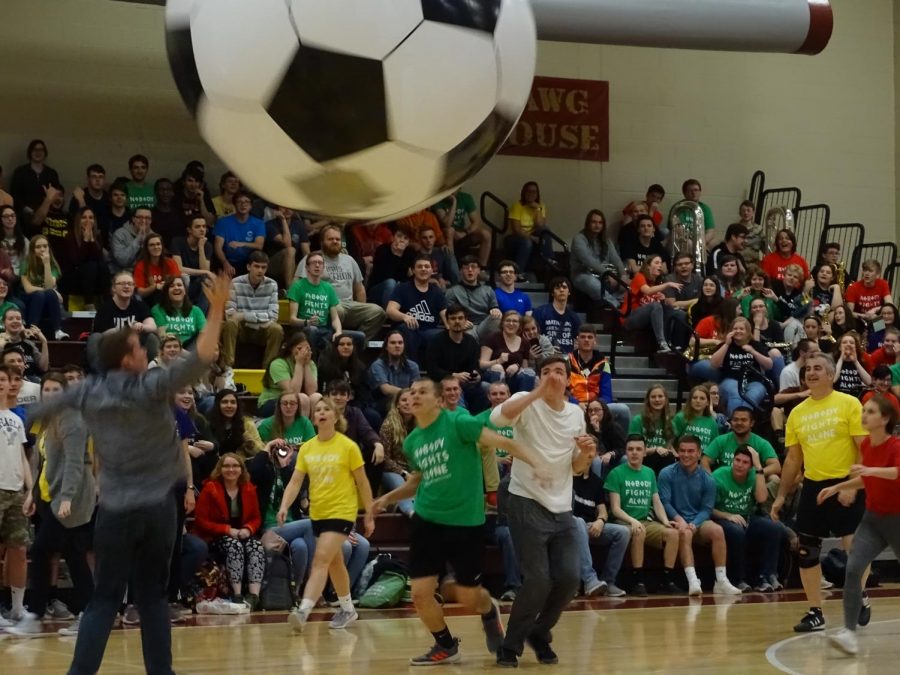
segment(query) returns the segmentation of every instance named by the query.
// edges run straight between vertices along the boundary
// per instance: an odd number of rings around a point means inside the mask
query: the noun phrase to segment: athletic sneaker
[[[821,579],[820,584],[820,588],[823,590],[827,590],[832,589],[834,585],[833,583],[829,581],[823,576]]]
[[[783,585],[776,574],[771,574],[768,578],[769,583],[776,592],[783,590],[784,586]]]
[[[639,597],[648,597],[648,592],[646,586],[643,582],[637,582],[632,586],[631,591],[632,595]]]
[[[675,582],[670,580],[663,583],[658,589],[660,594],[671,595],[680,595],[684,592],[682,588],[678,586]],[[646,595],[646,589],[644,589],[645,593]],[[699,581],[698,586],[699,588]]]
[[[584,595],[587,597],[594,597],[606,595],[607,585],[604,581],[597,580],[592,583],[584,587]]]
[[[742,581],[734,586],[743,593],[747,593],[752,591],[751,586],[744,581]]]
[[[4,617],[0,614],[0,630],[5,629],[11,627],[15,625],[15,623]]]
[[[432,666],[441,665],[445,663],[454,663],[460,661],[459,646],[460,638],[453,638],[453,647],[447,648],[435,643],[428,652],[419,656],[410,658],[410,665],[415,666]]]
[[[44,620],[58,620],[62,621],[75,619],[75,615],[70,610],[60,599],[52,599],[48,605],[44,614]]]
[[[657,353],[668,353],[672,351],[671,347],[669,346],[667,342],[664,341],[659,343]]]
[[[726,580],[715,582],[713,592],[718,595],[741,595],[742,591],[733,585],[726,579]]]
[[[358,613],[354,610],[350,612],[341,609],[334,614],[332,619],[329,624],[329,629],[344,629],[350,624],[356,621],[359,617]]]
[[[757,592],[766,593],[770,593],[775,590],[771,583],[767,580],[765,578],[761,578],[753,590]]]
[[[535,651],[539,663],[546,665],[558,664],[558,657],[551,647],[549,643],[534,636],[529,636],[526,640],[527,644]]]
[[[83,615],[83,613],[80,613],[72,624],[69,625],[58,630],[58,634],[61,636],[77,636],[80,627],[80,623]]]
[[[302,609],[296,608],[289,613],[288,622],[293,632],[299,634],[303,632],[306,623],[310,614],[310,609]]]
[[[502,647],[497,651],[496,664],[502,667],[513,668],[518,668],[518,657],[515,651]]]
[[[830,643],[836,648],[849,655],[856,655],[858,651],[858,640],[855,632],[845,628],[843,628],[828,637]]]
[[[180,604],[176,602],[177,603],[169,603],[168,607],[169,617],[171,623],[179,623],[184,621],[185,617],[184,608]]]
[[[871,619],[871,605],[867,593],[863,593],[862,602],[858,618],[858,625],[863,627],[868,625]]]
[[[607,586],[607,591],[606,595],[610,597],[621,597],[626,595],[626,591],[618,587],[613,583],[609,583]]]
[[[703,591],[699,580],[689,582],[689,586],[688,591],[689,596],[701,596]]]
[[[503,593],[500,598],[500,600],[506,602],[510,602],[515,601],[517,594],[517,590],[514,588],[507,588]]]
[[[23,617],[14,626],[6,627],[6,632],[11,635],[22,638],[31,638],[43,636],[44,632],[40,618],[35,613],[25,612]]]
[[[817,608],[811,608],[803,617],[798,624],[794,626],[794,631],[802,633],[821,631],[825,630],[826,624],[822,610]]]
[[[486,644],[487,648],[490,653],[495,653],[501,648],[505,633],[499,609],[499,603],[492,598],[491,600],[492,606],[491,616],[487,618],[482,617],[482,624],[485,634]]]
[[[136,625],[140,624],[140,616],[136,606],[130,604],[126,606],[122,621],[124,625]]]
[[[6,618],[11,621],[16,623],[26,618],[30,613],[23,608],[20,608],[16,610],[11,610],[7,613]]]

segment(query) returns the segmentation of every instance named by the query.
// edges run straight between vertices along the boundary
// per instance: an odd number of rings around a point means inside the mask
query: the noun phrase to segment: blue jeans
[[[414,330],[401,323],[395,327],[403,334],[407,352],[407,358],[421,364],[425,355],[425,347],[432,338],[442,332],[443,328],[421,328]]]
[[[763,384],[759,382],[750,382],[742,395],[739,389],[739,384],[737,380],[730,378],[724,378],[719,384],[720,395],[725,402],[728,416],[730,417],[736,407],[749,405],[754,408],[759,405],[765,397],[766,390]]]
[[[720,378],[718,369],[712,366],[708,358],[691,363],[689,366],[689,373],[691,377],[706,382],[719,382]]]
[[[52,340],[56,331],[60,329],[62,318],[62,307],[58,296],[54,289],[47,289],[25,294],[26,314],[26,320],[28,324],[39,326],[48,338]]]
[[[777,574],[779,556],[784,530],[782,524],[772,520],[767,516],[751,516],[746,528],[736,523],[721,519],[713,519],[723,528],[727,549],[727,574],[731,582],[735,584],[746,581],[745,571],[747,544],[759,553],[759,575],[766,577]]]
[[[625,526],[611,523],[606,523],[603,528],[597,542],[604,547],[609,547],[601,574],[599,579],[609,584],[614,584],[629,545],[631,534],[630,528]],[[590,536],[587,522],[581,518],[576,517],[577,530],[576,534],[578,540],[582,583],[587,587],[594,584],[599,580],[593,565],[590,544]]]
[[[608,304],[614,307],[620,307],[624,294],[624,288],[618,288],[613,292],[603,281],[593,274],[582,273],[573,276],[573,282],[574,287],[587,295],[593,302],[601,304]]]
[[[493,542],[497,545],[500,550],[504,568],[504,589],[507,590],[511,589],[516,590],[522,585],[522,577],[519,562],[517,558],[508,526],[502,525],[497,525],[494,529],[492,536]]]
[[[385,472],[382,476],[382,485],[386,491],[391,491],[403,485],[406,482],[400,474],[393,472]],[[408,498],[397,502],[397,509],[402,513],[408,517],[413,516],[414,506],[414,498]]]
[[[508,378],[497,371],[489,368],[482,371],[482,381],[484,384],[483,389],[488,390],[491,383],[499,382],[505,380],[509,386],[511,394],[517,393],[521,391],[529,392],[533,390],[536,382],[536,373],[532,368],[519,369],[513,376]]]
[[[306,518],[284,523],[286,524],[273,528],[273,531],[285,540],[290,548],[294,579],[298,588],[303,584],[311,555],[310,550],[315,548],[315,540],[312,530],[312,521]]]
[[[783,356],[772,356],[773,366],[771,370],[766,373],[767,377],[772,380],[776,387],[778,387],[780,382],[780,376],[785,366],[785,360]]]
[[[328,343],[332,341],[334,332],[330,324],[323,326],[308,326],[302,330],[306,333],[310,343],[317,353],[324,349]],[[367,343],[365,333],[358,331],[342,329],[342,335],[350,336],[353,340],[357,350],[364,351]]]
[[[510,233],[505,237],[504,246],[507,255],[516,265],[520,273],[524,273],[528,270],[533,249],[533,239],[529,236],[522,236]]]

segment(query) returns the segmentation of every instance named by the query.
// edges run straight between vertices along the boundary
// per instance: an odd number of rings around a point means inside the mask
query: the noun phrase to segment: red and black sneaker
[[[410,665],[415,666],[432,666],[458,662],[460,660],[459,647],[460,638],[454,638],[452,647],[446,648],[436,643],[433,646],[427,653],[410,659]]]

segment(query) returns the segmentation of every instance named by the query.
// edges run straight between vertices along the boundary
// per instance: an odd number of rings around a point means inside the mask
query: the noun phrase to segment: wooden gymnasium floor
[[[797,636],[790,629],[806,608],[798,591],[770,595],[752,594],[734,600],[707,595],[700,599],[652,597],[648,599],[575,601],[559,623],[553,644],[561,659],[558,667],[539,666],[527,648],[518,672],[573,674],[639,674],[652,673],[704,675],[773,673],[867,675],[899,673],[900,664],[900,587],[893,585],[873,591],[873,621],[861,634],[860,656],[856,659],[841,656],[828,646],[822,634]],[[411,671],[407,658],[428,648],[431,639],[409,608],[364,612],[360,621],[345,631],[328,631],[329,612],[318,610],[303,636],[290,635],[283,613],[264,613],[241,617],[193,617],[186,626],[173,628],[174,667],[178,673],[301,673],[305,675],[388,674]],[[40,675],[66,672],[75,639],[52,636],[28,640],[0,637],[0,673]],[[486,652],[478,618],[464,615],[458,607],[448,606],[449,626],[462,640],[462,662],[437,668],[439,673],[501,672]],[[109,643],[102,673],[143,673],[139,628],[115,629]],[[840,593],[833,593],[824,610],[832,630],[840,623]]]

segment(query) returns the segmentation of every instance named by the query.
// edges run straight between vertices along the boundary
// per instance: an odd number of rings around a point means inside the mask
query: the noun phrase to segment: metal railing
[[[868,260],[873,259],[878,261],[881,267],[883,273],[894,266],[897,260],[898,251],[897,246],[894,242],[878,242],[876,243],[862,244],[854,250],[848,272],[852,281],[859,279],[862,263]]]
[[[762,204],[762,197],[765,187],[765,173],[761,170],[756,170],[752,176],[748,193],[748,200],[753,202],[756,213],[758,218],[760,215]]]
[[[847,273],[851,281],[855,278],[851,274],[852,262],[855,250],[864,244],[864,228],[862,224],[856,223],[846,223],[842,224],[831,224],[824,228],[821,233],[816,258],[807,262],[813,265],[817,262],[818,254],[826,243],[835,242],[839,245],[843,261],[848,264]]]
[[[763,223],[768,212],[773,208],[782,207],[790,209],[792,213],[799,208],[801,201],[801,190],[797,187],[783,187],[763,190],[760,196],[760,209],[757,210],[757,221]]]
[[[480,197],[479,209],[482,222],[490,229],[491,235],[491,252],[498,251],[498,238],[505,233],[507,229],[509,209],[507,204],[495,194],[489,191],[483,191]],[[502,219],[500,225],[496,224],[492,219],[488,217],[488,206],[492,206],[495,210],[497,206],[502,212]]]
[[[895,262],[883,271],[883,276],[891,288],[892,292],[892,297],[896,302],[900,296],[900,272],[898,272],[898,268],[900,268],[900,262]]]
[[[820,240],[823,230],[828,227],[830,219],[830,207],[826,204],[812,204],[798,207],[793,213],[794,219],[795,234],[797,238],[797,252],[806,259],[814,267],[820,255]]]

